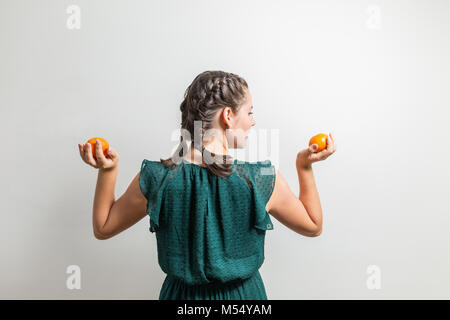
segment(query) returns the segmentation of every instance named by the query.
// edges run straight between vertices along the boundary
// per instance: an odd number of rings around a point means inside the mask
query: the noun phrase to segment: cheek
[[[252,117],[250,117],[246,124],[246,130],[249,131],[247,130],[251,129],[252,125],[253,125],[254,121]]]
[[[249,129],[252,125],[253,120],[251,116],[246,116],[248,117],[243,118],[239,123],[237,127],[244,131],[245,132],[249,130]]]

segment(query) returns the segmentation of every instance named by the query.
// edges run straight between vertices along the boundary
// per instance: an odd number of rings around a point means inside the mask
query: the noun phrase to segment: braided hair
[[[197,136],[202,137],[207,130],[211,129],[216,113],[226,107],[230,107],[235,115],[239,110],[242,103],[245,99],[245,92],[248,87],[247,82],[241,77],[235,74],[222,71],[205,71],[198,75],[188,87],[185,92],[183,101],[180,106],[180,110],[182,114],[180,143],[173,156],[167,159],[160,159],[164,166],[173,168],[178,164],[180,160],[187,152],[188,145],[186,141],[191,136],[191,146],[200,151],[203,156],[214,160],[204,163],[207,169],[216,175],[223,177],[229,177],[232,173],[231,157],[228,155],[217,155],[204,147],[202,139],[198,142],[193,138]],[[201,121],[201,126],[194,125],[196,121]]]

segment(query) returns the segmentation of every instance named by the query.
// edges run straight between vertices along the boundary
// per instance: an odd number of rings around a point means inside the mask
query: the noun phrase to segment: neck
[[[210,152],[215,154],[224,155],[228,154],[228,145],[224,139],[225,138],[219,139],[214,137],[211,141],[205,142],[203,142],[204,148],[205,148]]]
[[[226,144],[224,140],[213,139],[213,140],[207,142],[203,142],[203,144],[204,148],[208,150],[208,151],[217,155],[228,155],[228,147],[227,142]],[[188,160],[189,161],[196,163],[203,163],[202,159],[202,155],[201,151],[195,148],[191,145],[190,150],[189,150],[184,158]]]

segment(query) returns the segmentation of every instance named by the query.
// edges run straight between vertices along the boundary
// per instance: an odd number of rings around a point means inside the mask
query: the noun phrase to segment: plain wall
[[[247,144],[254,145],[259,132],[278,132],[273,154],[257,154],[259,161],[270,157],[296,194],[300,193],[294,158],[314,134],[332,132],[337,140],[337,152],[324,161],[312,164],[323,211],[323,234],[313,239],[296,234],[272,217],[274,229],[266,232],[265,261],[260,270],[269,299],[450,299],[450,235],[448,141],[450,137],[450,1],[247,1],[167,1],[40,1],[0,0],[0,130],[2,139],[0,193],[0,299],[157,299],[165,276],[158,264],[155,234],[150,233],[148,216],[110,240],[95,240],[92,229],[92,207],[98,171],[82,162],[77,144],[98,136],[105,137],[120,155],[115,199],[120,197],[138,172],[143,159],[156,160],[169,157],[177,145],[181,116],[179,108],[185,90],[198,73],[208,70],[222,70],[240,75],[248,81],[253,98],[256,127]],[[66,270],[71,264],[81,267],[81,289],[68,290]],[[81,29],[69,29],[66,24],[71,14],[66,11],[71,4],[81,9]],[[381,288],[372,290],[369,283],[374,276],[381,280]],[[248,150],[236,150],[238,158],[249,161]]]

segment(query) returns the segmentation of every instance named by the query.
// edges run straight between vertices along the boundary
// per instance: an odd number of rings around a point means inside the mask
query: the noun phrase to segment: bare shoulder
[[[142,191],[139,183],[140,177],[141,172],[139,171],[130,183],[128,187],[122,196],[116,201],[119,205],[121,207],[125,210],[135,215],[139,215],[140,213],[145,213],[146,203],[147,205],[147,200]],[[143,217],[146,214],[142,214]]]
[[[275,209],[276,211],[277,206],[283,201],[287,199],[295,196],[284,177],[278,169],[276,169],[275,185],[272,193],[270,198],[266,205],[266,210],[270,213]]]
[[[130,184],[129,189],[135,199],[139,202],[146,202],[147,200],[143,194],[140,185],[140,180],[141,172],[139,171],[135,177],[133,179]]]

